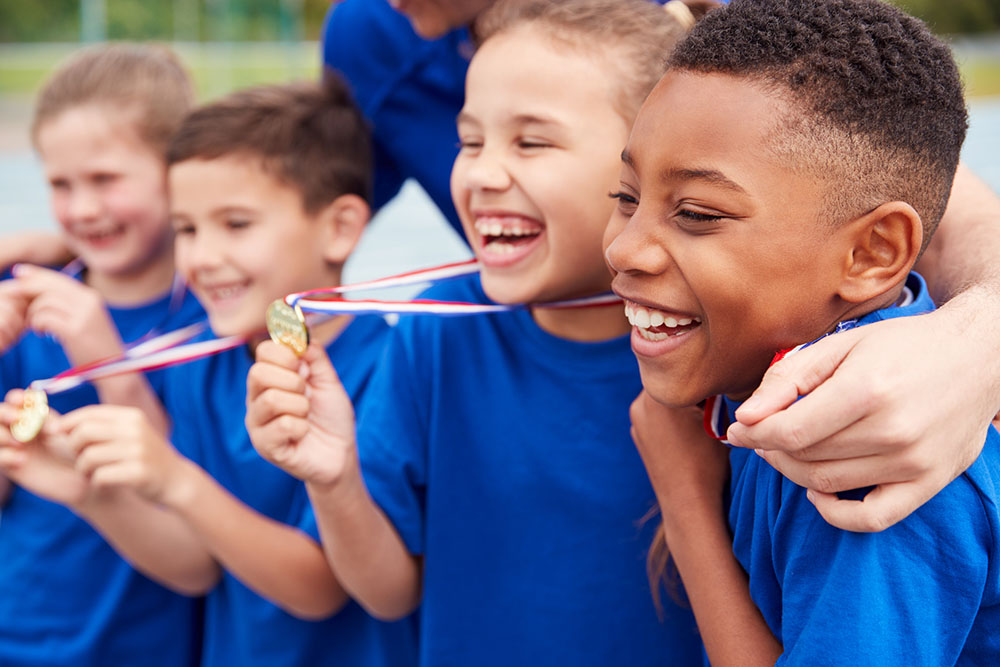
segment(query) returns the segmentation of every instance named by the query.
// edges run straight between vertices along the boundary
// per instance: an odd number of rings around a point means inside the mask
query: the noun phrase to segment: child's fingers
[[[259,361],[252,366],[247,376],[247,403],[254,401],[264,392],[273,389],[292,393],[305,394],[305,381],[298,372],[297,368],[291,369],[264,361]]]
[[[291,349],[284,345],[276,343],[271,340],[265,340],[258,345],[255,352],[256,361],[267,363],[292,370],[297,371],[300,364],[300,360]]]
[[[247,422],[263,425],[284,414],[304,418],[308,416],[310,405],[309,401],[302,393],[293,393],[276,389],[271,389],[261,392],[247,407]]]
[[[90,476],[98,469],[105,466],[133,459],[123,455],[122,449],[118,444],[111,442],[92,443],[81,451],[76,458],[75,467],[82,474]]]
[[[4,400],[7,403],[16,406],[20,406],[23,401],[24,389],[11,389],[6,393]]]
[[[0,472],[7,473],[13,473],[27,461],[27,452],[20,448],[4,446],[0,446]]]
[[[143,480],[143,471],[141,465],[134,461],[119,461],[97,468],[89,477],[89,481],[92,487],[99,489],[105,489],[125,487],[136,488]]]
[[[265,424],[252,427],[252,442],[257,450],[268,459],[280,464],[282,461],[275,461],[276,451],[288,445],[294,445],[303,439],[308,434],[310,426],[306,419],[289,415],[282,415]]]

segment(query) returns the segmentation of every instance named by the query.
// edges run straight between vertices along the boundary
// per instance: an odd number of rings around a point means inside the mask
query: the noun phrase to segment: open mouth
[[[484,252],[494,254],[513,254],[520,248],[529,245],[540,236],[543,230],[543,225],[518,218],[496,217],[483,217],[476,220],[475,229],[482,239]]]
[[[650,308],[632,302],[626,301],[625,306],[625,315],[631,325],[635,327],[642,338],[651,341],[661,341],[671,337],[686,334],[701,325],[701,319],[695,316],[673,313]]]
[[[90,246],[105,246],[110,244],[121,238],[125,233],[125,228],[123,224],[97,230],[77,231],[75,235]]]
[[[224,302],[233,300],[242,296],[246,291],[249,285],[248,281],[213,285],[212,286],[200,285],[198,291],[206,297],[210,302]]]

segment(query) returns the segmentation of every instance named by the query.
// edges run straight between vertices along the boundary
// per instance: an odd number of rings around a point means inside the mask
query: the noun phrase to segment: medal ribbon
[[[318,299],[313,296],[339,295],[353,291],[380,289],[426,283],[435,283],[479,272],[479,263],[474,259],[357,283],[291,294],[284,298],[289,306],[299,305],[303,311],[330,314],[400,314],[423,313],[442,315],[469,315],[511,311],[526,306],[435,301],[420,299],[405,301]],[[146,340],[117,357],[96,361],[67,370],[51,378],[33,381],[29,387],[51,394],[67,391],[84,383],[120,374],[153,370],[184,363],[232,349],[246,343],[247,336],[233,336],[182,345],[205,329],[205,322],[196,324]],[[608,305],[621,301],[613,293],[544,304],[553,308],[572,308]]]
[[[378,289],[425,283],[439,283],[447,280],[477,273],[481,269],[478,261],[474,259],[423,270],[414,271],[372,281],[289,294],[283,299],[287,305],[293,308],[297,306],[305,313],[319,313],[331,316],[338,314],[432,314],[442,316],[457,316],[505,312],[525,308],[525,305],[485,304],[419,299],[403,301],[388,301],[371,299],[357,300],[347,300],[338,297],[347,292]],[[602,306],[619,303],[620,299],[611,293],[582,298],[537,304],[549,308],[578,308]]]

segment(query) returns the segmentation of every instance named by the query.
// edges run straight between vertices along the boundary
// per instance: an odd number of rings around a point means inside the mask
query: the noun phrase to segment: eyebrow
[[[720,171],[712,169],[666,169],[661,174],[661,179],[665,181],[672,180],[697,180],[721,187],[746,195],[748,194],[745,189],[727,177]],[[622,151],[621,156],[622,162],[631,168],[635,169],[635,161],[627,149]]]
[[[560,123],[554,118],[536,115],[529,113],[523,113],[512,116],[511,123],[515,125],[529,125],[533,124],[540,125],[559,125]],[[457,116],[456,123],[468,122],[479,122],[474,116],[462,110]]]

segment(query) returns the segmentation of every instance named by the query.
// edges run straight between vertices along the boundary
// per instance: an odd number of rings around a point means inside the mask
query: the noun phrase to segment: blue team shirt
[[[329,619],[314,622],[296,619],[245,586],[225,570],[220,582],[206,597],[204,666],[274,667],[293,666],[408,667],[416,662],[416,633],[412,619],[390,624],[375,621],[353,602]],[[304,484],[262,459],[255,451],[244,426],[247,374],[253,362],[248,348],[241,347],[182,366],[186,373],[168,386],[165,404],[174,421],[173,443],[184,455],[196,462],[230,492],[253,509],[274,520],[296,526],[320,541]],[[381,318],[369,316],[355,318],[326,349],[348,393],[356,403],[363,393],[385,341],[388,326]]]
[[[374,204],[377,208],[393,197],[407,178],[413,178],[421,185],[460,236],[465,237],[450,194],[450,173],[458,151],[457,116],[464,103],[466,74],[475,46],[466,27],[456,30],[436,40],[425,40],[415,33],[407,17],[393,9],[385,0],[346,0],[333,4],[327,16],[322,34],[323,63],[340,72],[349,83],[357,103],[372,126],[375,164]]]
[[[806,490],[792,483],[750,450],[735,448],[731,451],[732,482],[729,516],[735,554],[749,575],[751,595],[785,650],[777,664],[906,665],[1000,665],[1000,540],[1000,435],[991,427],[982,454],[965,473],[903,521],[881,533],[852,533],[828,526],[806,497]],[[861,319],[859,325],[934,310],[922,279],[913,273],[909,283],[917,297],[910,305],[879,310]],[[738,405],[727,402],[730,418]]]
[[[421,606],[421,664],[487,667],[521,665],[628,666],[701,664],[701,647],[692,615],[666,598],[663,621],[658,619],[644,568],[656,521],[645,521],[657,502],[629,432],[628,407],[642,387],[627,335],[595,344],[555,338],[537,326],[528,311],[470,317],[403,316],[394,330],[359,418],[358,443],[363,475],[372,497],[390,519],[411,553],[424,556],[423,596]],[[488,302],[476,277],[446,282],[426,292],[425,297],[445,300]]]
[[[140,665],[171,667],[196,663],[201,627],[200,602],[174,594],[132,569],[91,526],[65,507],[46,500],[15,486],[0,521],[0,665],[84,666]],[[0,358],[0,392],[27,386],[31,381],[50,377],[71,367],[61,347],[53,338],[29,332]],[[204,311],[189,292],[172,309],[170,295],[135,308],[108,308],[124,343],[133,342],[155,329],[162,333],[204,319]],[[50,405],[62,414],[99,401],[96,390],[89,384],[50,397]],[[146,373],[150,384],[159,395],[169,369]]]

